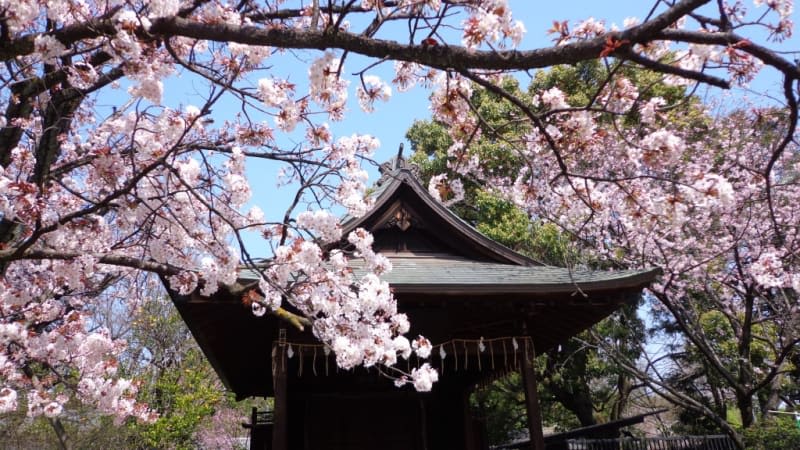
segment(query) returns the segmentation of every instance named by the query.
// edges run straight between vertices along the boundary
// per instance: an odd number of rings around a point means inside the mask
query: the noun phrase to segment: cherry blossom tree
[[[741,445],[741,436],[727,421],[727,411],[733,407],[740,412],[744,429],[779,405],[792,360],[800,350],[797,243],[798,190],[796,172],[798,153],[792,142],[776,160],[772,159],[793,122],[786,123],[786,111],[754,108],[721,117],[680,134],[681,149],[674,162],[660,167],[658,172],[671,174],[667,179],[652,173],[614,184],[625,193],[612,194],[613,212],[597,204],[590,208],[600,215],[612,213],[599,222],[607,226],[602,242],[592,241],[598,252],[623,265],[657,264],[665,270],[661,282],[649,289],[655,316],[673,336],[679,331],[676,341],[658,354],[645,354],[645,366],[621,357],[616,360],[662,396],[732,435]],[[647,198],[639,196],[641,183],[649,185]],[[642,156],[646,159],[651,148],[644,148]]]
[[[797,385],[790,378],[798,352],[795,311],[773,304],[773,292],[747,302],[738,301],[736,293],[726,292],[720,286],[753,283],[746,269],[753,261],[738,260],[720,249],[705,261],[696,259],[700,252],[697,244],[650,252],[632,247],[627,236],[636,231],[612,223],[599,246],[594,232],[580,233],[579,228],[549,215],[550,207],[531,209],[532,202],[517,201],[518,205],[531,211],[531,218],[562,226],[562,244],[568,235],[584,259],[566,263],[594,267],[606,264],[620,266],[667,265],[672,261],[689,259],[691,264],[704,265],[702,277],[681,272],[672,275],[686,285],[684,291],[653,289],[650,298],[656,309],[644,312],[657,335],[648,340],[635,338],[635,319],[615,325],[612,319],[566,345],[570,371],[579,378],[588,376],[586,364],[581,364],[581,348],[602,352],[595,357],[608,360],[616,373],[621,404],[630,393],[631,382],[672,402],[683,415],[678,432],[709,433],[724,429],[741,441],[741,435],[728,422],[730,410],[744,411],[746,427],[753,424],[755,412],[762,419],[782,401],[793,405],[787,389]],[[537,241],[547,236],[541,227],[532,226],[526,215],[500,214],[486,198],[493,192],[513,199],[506,180],[516,178],[521,160],[520,153],[532,131],[532,125],[515,117],[510,102],[487,101],[487,90],[475,87],[470,98],[470,107],[480,119],[480,136],[471,141],[468,151],[472,157],[478,156],[483,175],[464,177],[469,183],[464,202],[455,209],[489,235],[547,261]],[[687,96],[683,87],[663,84],[656,75],[622,66],[616,69],[638,90],[638,102],[648,103],[653,99],[673,106],[660,112],[661,120],[686,140],[702,147],[695,149],[720,164],[728,150],[774,144],[784,131],[780,126],[784,112],[775,109],[729,112],[715,120],[695,96]],[[608,76],[608,68],[595,61],[569,66],[559,66],[537,74],[525,94],[510,80],[504,80],[501,88],[540,113],[547,109],[535,100],[539,92],[558,92],[568,106],[579,109],[594,96],[601,81]],[[455,144],[447,135],[447,128],[435,123],[415,123],[408,135],[424,173],[442,172],[430,187],[448,201],[457,198],[457,190],[443,191],[440,180],[459,176],[451,159],[448,169],[447,148]],[[749,208],[740,204],[724,215],[719,211],[711,215],[704,207],[686,207],[683,224],[678,226],[679,241],[720,239],[718,224],[735,224],[734,216]],[[562,391],[561,399],[585,417],[600,411],[602,400],[589,398],[590,386],[577,383]],[[617,115],[614,126],[641,140],[642,120],[651,120],[642,114]],[[561,372],[554,382],[550,380],[552,360],[547,360],[542,385],[557,392],[567,377]],[[782,185],[792,185],[797,179],[796,150],[781,175]],[[753,249],[752,236],[735,236],[735,245]],[[656,185],[669,190],[661,195],[672,195],[675,185],[657,183],[647,189],[650,196],[656,193]],[[698,163],[705,157],[686,151],[682,159]],[[653,230],[663,234],[667,222],[653,225]],[[610,202],[614,219],[618,219],[617,204]],[[567,259],[558,254],[555,264],[563,265]],[[547,358],[558,358],[561,351],[552,350]],[[779,295],[797,296],[791,289]],[[591,385],[597,389],[603,384],[595,380]],[[745,204],[753,203],[753,197],[746,197]],[[748,315],[757,317],[752,320],[740,320]],[[721,167],[708,165],[722,174]],[[667,347],[656,342],[671,342]],[[768,216],[759,219],[767,224]]]
[[[742,284],[732,282],[718,298],[723,306],[772,296],[786,299],[786,311],[795,311],[796,189],[786,178],[792,158],[797,114],[797,65],[773,48],[792,32],[792,1],[754,1],[755,16],[740,2],[699,0],[657,1],[639,20],[629,19],[621,30],[591,18],[578,23],[555,22],[552,47],[515,51],[525,31],[504,0],[336,1],[321,2],[174,0],[119,2],[25,0],[0,3],[2,75],[0,157],[0,412],[17,408],[24,391],[29,415],[57,415],[72,396],[113,415],[150,418],[149,409],[132,401],[137,387],[116,375],[115,357],[123,345],[102,329],[94,329],[89,312],[108,292],[150,292],[141,286],[163,279],[175,292],[211,294],[223,288],[247,301],[255,314],[273,314],[310,331],[335,351],[340,367],[373,366],[426,390],[437,377],[427,364],[409,375],[391,368],[414,347],[424,355],[427,339],[417,338],[413,347],[405,335],[409,326],[379,275],[390,268],[388,260],[370,250],[371,236],[362,229],[343,237],[331,208],[339,204],[354,216],[369,208],[364,166],[380,143],[369,135],[334,137],[334,124],[344,118],[351,89],[366,112],[390,97],[392,89],[430,88],[433,117],[448,125],[454,142],[448,157],[455,173],[487,180],[529,212],[592,242],[600,254],[623,259],[628,265],[658,263],[667,275],[653,291],[668,309],[679,308],[693,276],[702,273],[713,260],[727,267],[739,254]],[[662,74],[667,82],[725,89],[747,82],[760,70],[774,71],[785,80],[780,97],[786,108],[775,138],[766,143],[724,125],[712,130],[730,140],[713,151],[663,119],[671,105],[654,97],[646,102],[618,68],[631,65]],[[468,103],[473,82],[506,99],[533,128],[518,147],[522,167],[515,178],[495,178],[469,150],[481,120]],[[536,93],[534,108],[499,87],[499,75],[600,58],[609,66],[607,78],[586,105],[569,105],[558,88]],[[245,165],[256,158],[283,165],[280,181],[294,190],[292,203],[283,216],[269,217],[252,205]],[[164,102],[164,86],[177,72],[191,74],[205,101],[180,107]],[[306,50],[307,86],[295,84],[275,70],[274,61],[285,61],[287,50]],[[266,263],[255,262],[242,234],[259,232],[274,257]],[[237,292],[236,277],[241,265],[262,273],[258,290]],[[357,280],[346,267],[350,258],[364,258],[371,273]],[[643,126],[631,132],[614,126],[626,114],[640,114]],[[240,114],[212,122],[212,107],[234,103]],[[372,58],[348,79],[350,55]],[[327,243],[349,241],[352,252],[322,252]],[[303,135],[303,144],[286,146],[280,135]],[[392,80],[378,78],[382,65],[394,65]],[[105,106],[111,96],[125,98],[112,109]],[[456,188],[456,179],[439,178],[438,183]],[[704,228],[720,233],[704,239]]]
[[[786,75],[785,108],[740,105],[736,110],[697,105],[694,98],[674,102],[653,94],[659,85],[642,86],[634,82],[626,60],[606,60],[606,78],[587,96],[569,96],[565,91],[576,86],[537,86],[522,96],[478,77],[470,77],[476,84],[516,105],[519,113],[509,115],[506,125],[492,124],[472,102],[475,87],[464,85],[464,114],[433,114],[452,131],[447,174],[436,178],[436,195],[447,178],[461,176],[482,183],[528,211],[531,217],[558,225],[605,263],[627,267],[660,266],[666,274],[649,291],[656,316],[679,335],[675,346],[652,354],[642,348],[643,361],[624,356],[619,344],[595,335],[603,351],[651,390],[729,434],[743,447],[742,435],[727,419],[730,408],[740,411],[744,429],[782,402],[795,403],[781,394],[799,349],[798,318],[797,215],[798,211],[796,124],[794,75]],[[480,133],[459,134],[457,125],[467,113],[491,142],[503,142],[512,155],[488,160],[481,150]],[[506,131],[526,120],[532,129],[521,139]],[[709,54],[705,64],[722,64],[720,55]],[[668,75],[657,83],[685,85]],[[736,82],[745,82],[738,70],[729,67]],[[515,160],[521,162],[510,169],[501,166]],[[688,56],[679,51],[669,56],[681,59]]]

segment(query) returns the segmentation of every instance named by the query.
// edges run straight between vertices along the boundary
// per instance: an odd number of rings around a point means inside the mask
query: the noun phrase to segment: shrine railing
[[[249,423],[243,423],[242,426],[250,431],[249,442],[249,450],[270,450],[272,441],[272,430],[274,422],[273,411],[270,410],[260,411],[254,406],[251,413],[251,419]]]
[[[691,436],[644,438],[633,438],[629,437],[613,439],[575,439],[567,441],[567,450],[735,450],[736,448],[732,439],[724,435],[711,435],[709,436]]]

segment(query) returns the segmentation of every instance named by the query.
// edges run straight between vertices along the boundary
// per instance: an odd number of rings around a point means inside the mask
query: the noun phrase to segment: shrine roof
[[[374,248],[392,261],[393,270],[381,276],[390,284],[398,303],[398,309],[409,316],[412,328],[410,335],[423,334],[436,344],[455,339],[497,338],[517,335],[529,337],[538,352],[547,351],[606,317],[622,305],[635,303],[641,297],[641,290],[656,278],[659,269],[599,271],[543,265],[486,237],[431,196],[420,183],[414,169],[404,165],[401,157],[382,166],[382,177],[372,194],[373,206],[363,217],[345,217],[342,223],[343,237],[361,226],[374,236]],[[283,329],[289,342],[309,344],[316,341],[308,331],[297,331],[270,314],[256,318],[238,296],[223,288],[211,297],[202,296],[198,291],[186,296],[170,291],[177,308],[224,384],[240,398],[255,395],[272,395],[271,351]],[[237,292],[257,286],[258,273],[245,269],[240,274]],[[350,258],[350,265],[357,279],[366,271],[360,258]],[[345,237],[325,250],[353,250]],[[297,383],[313,383],[305,378]],[[449,377],[457,383],[459,377]]]
[[[550,266],[524,266],[484,261],[477,261],[450,255],[418,255],[388,255],[394,269],[382,276],[392,287],[396,294],[438,292],[479,294],[484,293],[527,293],[531,294],[566,293],[576,292],[580,290],[595,290],[640,288],[650,283],[658,273],[658,269],[602,271],[581,269],[573,269]],[[349,263],[357,278],[367,273],[362,260],[353,258]],[[258,274],[251,271],[243,271],[240,276],[242,280],[258,280]]]

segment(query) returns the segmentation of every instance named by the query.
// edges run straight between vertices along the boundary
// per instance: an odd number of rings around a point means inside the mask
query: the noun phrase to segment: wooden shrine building
[[[435,347],[428,361],[440,374],[430,393],[417,393],[411,385],[398,388],[374,369],[337,370],[333,356],[307,331],[302,333],[271,315],[257,317],[236,298],[221,292],[211,297],[173,295],[174,303],[225,386],[241,398],[253,396],[275,397],[272,424],[250,423],[252,449],[331,450],[391,449],[404,450],[485,449],[484,432],[470,415],[468,396],[476,386],[512,371],[522,371],[525,386],[532,448],[544,449],[533,359],[536,352],[544,352],[603,319],[623,304],[637,301],[643,288],[652,282],[658,270],[597,272],[543,266],[485,237],[430,196],[409,167],[399,158],[383,166],[372,211],[360,218],[344,221],[344,235],[360,226],[374,233],[374,248],[390,258],[394,269],[384,277],[392,287],[400,311],[407,314],[413,327],[407,337],[426,336]],[[421,363],[413,358],[409,361],[400,360],[399,367],[408,370]],[[240,284],[253,283],[257,275],[244,272]]]

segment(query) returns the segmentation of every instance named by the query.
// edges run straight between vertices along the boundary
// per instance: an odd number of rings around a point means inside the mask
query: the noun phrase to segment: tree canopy
[[[333,209],[337,204],[356,216],[369,207],[364,167],[379,143],[368,135],[335,137],[335,123],[347,115],[346,98],[352,90],[364,111],[415,85],[429,89],[432,117],[448,128],[447,167],[454,174],[435,180],[444,201],[456,199],[465,180],[479,180],[530,216],[558,227],[608,265],[663,267],[664,277],[650,294],[708,364],[709,372],[726,381],[748,427],[752,396],[784,373],[798,341],[798,191],[796,180],[797,64],[778,44],[792,33],[791,0],[755,1],[751,12],[740,2],[700,0],[658,1],[619,28],[591,18],[576,23],[554,22],[552,47],[516,50],[525,29],[504,0],[319,2],[180,0],[118,2],[25,0],[0,4],[0,110],[0,411],[17,410],[21,399],[30,415],[58,416],[73,397],[108,414],[155,419],[147,407],[134,401],[136,386],[117,375],[115,357],[124,346],[91,320],[92,309],[109,296],[136,295],[162,280],[176,292],[210,294],[222,288],[243,297],[255,314],[273,313],[310,332],[333,349],[340,367],[379,366],[390,376],[426,387],[437,375],[428,365],[406,375],[393,364],[413,347],[424,357],[427,339],[405,337],[409,324],[378,275],[391,267],[386,259],[370,250],[371,236],[361,230],[343,238]],[[676,122],[669,115],[683,99],[635,82],[630,68],[641,69],[660,84],[725,89],[746,84],[761,70],[781,77],[782,86],[769,94],[777,104]],[[476,85],[504,100],[508,119],[523,132],[509,146],[508,171],[496,171],[474,145],[485,119],[470,101]],[[502,75],[586,61],[601,61],[605,78],[579,99],[562,88],[542,84],[523,94],[504,88]],[[245,165],[258,158],[282,165],[280,182],[293,190],[288,210],[268,217],[251,200]],[[703,298],[703,308],[717,310],[735,334],[737,359],[729,360],[705,340],[707,316],[691,298]],[[179,71],[189,73],[204,102],[196,105],[166,105],[163,99],[165,81]],[[708,404],[673,390],[665,378],[652,378],[647,386],[711,418]],[[277,74],[274,60],[303,49],[296,62],[309,77],[302,85]],[[255,261],[242,236],[248,231],[260,233],[274,257],[268,262]],[[257,287],[245,289],[235,283],[238,269],[244,265],[263,274]],[[346,266],[349,257],[365,258],[372,273],[356,280]],[[767,370],[758,374],[750,361],[756,343],[766,343]],[[353,253],[323,253],[321,245],[344,238],[353,244]],[[352,54],[368,58],[351,79],[343,68]],[[236,117],[213,118],[214,106],[236,104]],[[377,67],[387,64],[395,68],[391,81],[377,77]],[[302,134],[302,143],[288,144],[278,136]],[[640,369],[634,361],[618,361],[633,370],[654,370],[657,364]]]

